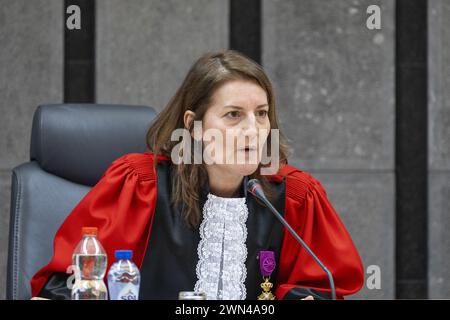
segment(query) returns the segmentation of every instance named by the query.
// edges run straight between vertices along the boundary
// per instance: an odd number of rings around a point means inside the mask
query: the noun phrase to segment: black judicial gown
[[[83,226],[97,227],[99,240],[107,252],[108,260],[108,270],[113,261],[115,249],[130,249],[134,250],[133,259],[141,271],[139,299],[177,299],[179,291],[192,291],[197,280],[196,269],[198,258],[197,249],[200,238],[199,229],[187,226],[180,214],[181,209],[171,205],[171,171],[174,166],[168,157],[157,156],[158,163],[154,171],[153,164],[154,155],[149,152],[127,154],[113,161],[99,181],[76,206],[63,223],[55,235],[53,256],[50,262],[36,273],[31,280],[32,295],[52,299],[70,299],[70,291],[65,283],[70,275],[64,272],[71,263],[72,252],[80,239],[80,231]],[[274,192],[273,204],[333,274],[338,299],[356,292],[362,287],[364,278],[362,262],[350,236],[327,197],[326,192],[319,181],[305,172],[286,164],[276,174],[268,177]],[[261,292],[260,284],[262,280],[257,257],[260,250],[271,250],[275,252],[276,267],[271,278],[277,299],[300,299],[310,295],[318,299],[327,299],[331,297],[328,279],[325,273],[287,231],[271,212],[246,191],[245,180],[241,188],[241,196],[246,198],[248,210],[246,247],[248,252],[246,262],[247,273],[245,284],[247,292],[246,299],[254,300]],[[203,189],[199,203],[201,209],[204,205],[209,189],[207,184]]]

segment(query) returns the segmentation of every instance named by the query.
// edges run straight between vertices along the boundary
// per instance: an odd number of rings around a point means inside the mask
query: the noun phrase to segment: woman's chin
[[[248,176],[254,173],[258,170],[258,164],[235,164],[237,165],[233,165],[233,170],[234,170],[240,175],[244,176]]]

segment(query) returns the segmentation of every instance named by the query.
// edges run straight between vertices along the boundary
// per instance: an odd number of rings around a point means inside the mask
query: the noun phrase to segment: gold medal
[[[273,251],[260,251],[257,257],[259,260],[261,274],[264,281],[259,285],[263,290],[261,294],[256,298],[259,300],[275,300],[275,295],[270,291],[273,287],[273,283],[269,281],[272,273],[275,269],[276,264],[275,261],[275,255]]]
[[[275,300],[275,296],[271,291],[273,284],[269,281],[270,279],[270,277],[263,277],[264,281],[264,282],[261,283],[260,286],[263,290],[263,292],[259,295],[257,299],[260,300]]]

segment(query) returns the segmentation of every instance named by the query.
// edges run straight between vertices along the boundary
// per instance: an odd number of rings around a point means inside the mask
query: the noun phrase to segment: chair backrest
[[[69,213],[99,179],[113,160],[127,153],[146,151],[146,132],[156,114],[153,108],[145,106],[87,104],[54,104],[39,106],[34,115],[33,121],[30,154],[30,161],[15,167],[12,172],[11,208],[7,274],[7,299],[29,299],[31,295],[30,281],[35,272],[48,263],[53,253],[53,239],[57,230]]]

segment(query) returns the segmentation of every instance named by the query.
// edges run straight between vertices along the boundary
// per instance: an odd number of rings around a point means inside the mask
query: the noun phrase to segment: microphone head
[[[252,179],[247,182],[247,190],[252,194],[258,198],[263,199],[265,198],[264,192],[258,179]]]
[[[260,183],[258,179],[252,179],[247,182],[247,190],[253,194],[256,189],[257,188],[261,188],[261,187]]]

